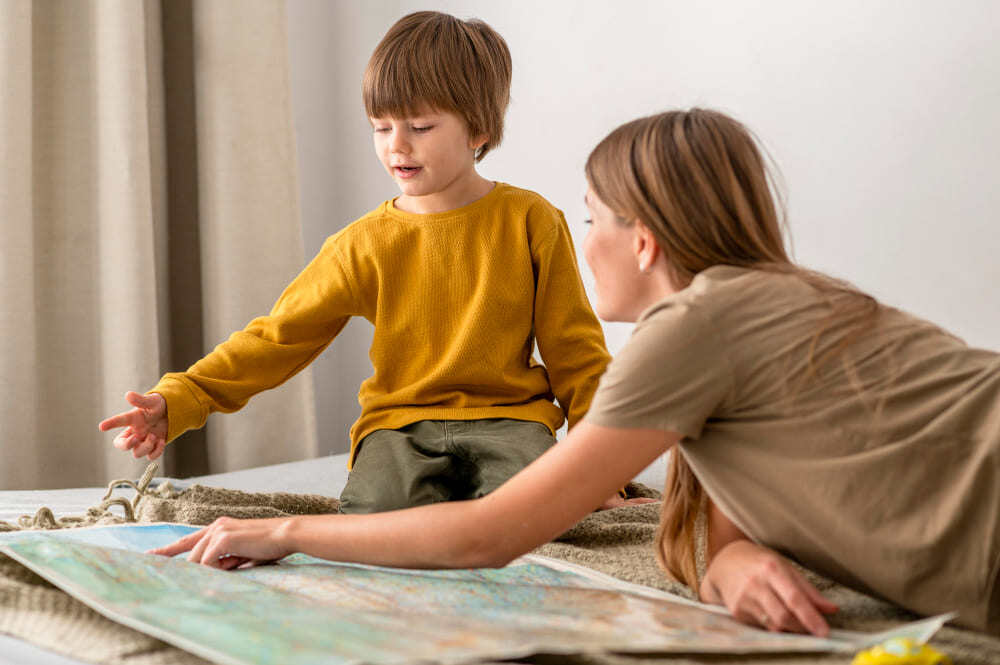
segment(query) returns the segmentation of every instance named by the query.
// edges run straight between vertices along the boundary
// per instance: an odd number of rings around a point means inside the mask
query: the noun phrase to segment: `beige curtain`
[[[257,314],[264,313],[303,264],[288,81],[284,3],[277,0],[71,0],[1,0],[0,5],[0,469],[0,489],[45,488],[104,484],[110,477],[137,476],[144,465],[111,447],[111,435],[96,430],[97,421],[126,407],[124,391],[148,389],[162,372],[184,368]],[[184,476],[305,458],[317,454],[311,377],[305,372],[281,388],[257,397],[241,414],[213,416],[204,431],[186,434],[168,448],[161,473]]]

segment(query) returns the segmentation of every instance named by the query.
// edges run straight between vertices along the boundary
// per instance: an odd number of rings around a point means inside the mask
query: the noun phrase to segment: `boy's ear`
[[[470,149],[474,151],[478,151],[489,139],[489,135],[484,133],[479,135],[475,137],[470,137],[469,144]]]

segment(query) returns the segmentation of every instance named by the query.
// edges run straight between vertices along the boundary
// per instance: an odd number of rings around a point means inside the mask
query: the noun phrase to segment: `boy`
[[[609,358],[599,324],[588,303],[576,265],[571,238],[562,214],[537,194],[483,179],[474,165],[500,142],[510,89],[511,61],[505,41],[484,22],[420,11],[398,20],[375,49],[364,76],[363,98],[374,132],[375,152],[402,192],[328,239],[317,256],[285,290],[268,316],[257,318],[185,372],[166,374],[147,395],[127,394],[134,409],[101,422],[101,430],[124,427],[114,446],[154,460],[166,444],[188,429],[202,426],[210,412],[239,410],[255,393],[279,385],[313,360],[353,316],[364,316],[376,326],[370,354],[376,372],[360,386],[361,416],[351,429],[350,477],[341,497],[343,512],[376,512],[440,501],[479,497],[493,490],[549,448],[565,416],[571,428],[584,415]],[[531,359],[535,339],[546,367]]]

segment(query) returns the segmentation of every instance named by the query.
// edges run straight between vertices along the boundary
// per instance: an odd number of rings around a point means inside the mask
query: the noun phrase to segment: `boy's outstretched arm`
[[[185,371],[165,374],[151,391],[165,399],[162,439],[168,443],[188,430],[201,427],[210,413],[238,411],[253,395],[281,384],[309,364],[334,338],[352,316],[365,313],[353,296],[356,291],[350,282],[350,273],[343,266],[337,244],[340,233],[326,241],[320,252],[284,291],[269,314],[255,319]],[[117,420],[128,414],[120,414],[101,423],[101,430],[132,425],[132,421]],[[115,446],[136,453],[136,445],[125,432],[116,439]]]
[[[154,553],[172,555],[190,550],[189,560],[219,568],[231,568],[248,561],[276,559],[296,551],[332,560],[411,568],[464,568],[501,566],[557,536],[593,510],[600,502],[674,443],[678,436],[658,430],[617,430],[582,422],[563,440],[491,494],[476,500],[435,504],[409,509],[369,515],[328,515],[258,520],[223,519]]]
[[[135,408],[111,417],[99,423],[99,430],[106,431],[117,428],[124,428],[115,438],[113,443],[116,448],[125,451],[131,450],[136,459],[146,455],[151,462],[161,456],[166,445],[167,429],[167,407],[164,398],[156,392],[143,395],[130,390],[125,396],[126,401]]]

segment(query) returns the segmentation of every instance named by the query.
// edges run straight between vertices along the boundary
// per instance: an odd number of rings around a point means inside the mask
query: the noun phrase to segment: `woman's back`
[[[811,568],[924,613],[951,606],[961,611],[963,622],[981,626],[997,621],[988,616],[989,601],[999,548],[998,510],[1000,499],[1000,354],[970,348],[933,325],[892,308],[880,307],[876,325],[812,370],[810,363],[837,349],[852,327],[844,321],[828,324],[828,297],[794,275],[716,265],[700,273],[687,288],[645,311],[627,347],[613,362],[604,382],[611,388],[597,398],[588,419],[601,425],[666,428],[684,434],[680,449],[712,499],[727,516],[755,540],[789,554]]]

